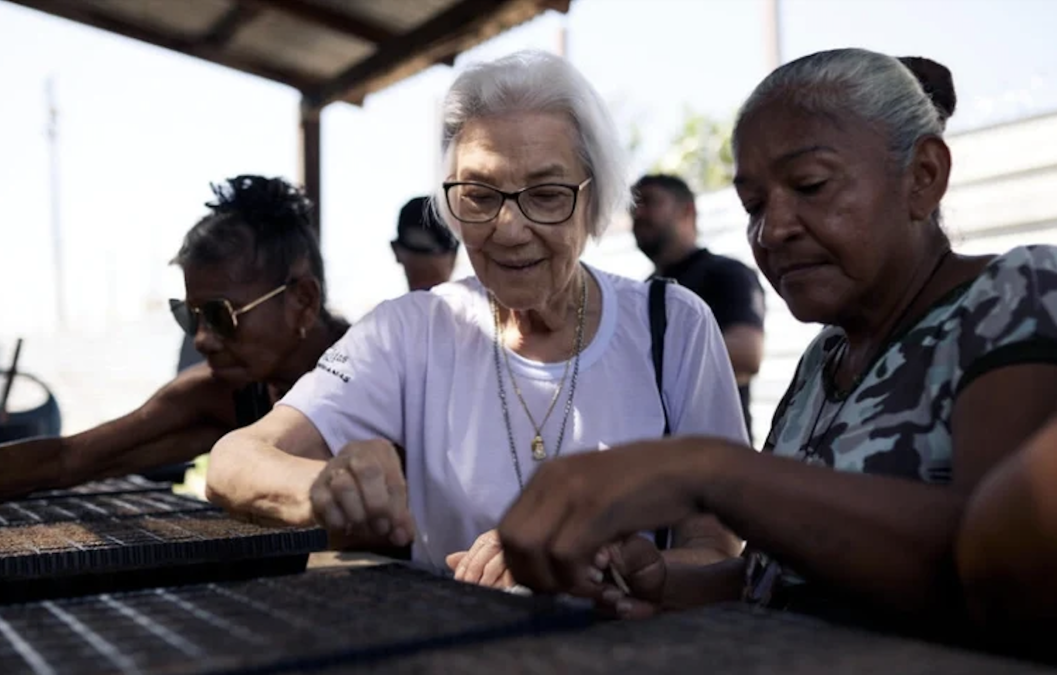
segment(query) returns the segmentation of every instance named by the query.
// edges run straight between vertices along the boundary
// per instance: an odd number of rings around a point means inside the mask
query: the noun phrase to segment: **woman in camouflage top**
[[[999,256],[968,257],[954,253],[940,225],[939,206],[948,182],[952,160],[942,132],[956,102],[949,70],[927,59],[903,59],[847,48],[808,56],[775,70],[744,104],[735,130],[736,188],[749,217],[748,233],[758,265],[798,319],[827,326],[806,352],[775,416],[763,453],[754,454],[713,439],[672,439],[637,448],[563,460],[543,467],[499,528],[511,570],[521,582],[543,591],[570,588],[599,597],[625,616],[743,596],[765,604],[802,607],[814,603],[923,617],[961,613],[962,600],[953,563],[953,542],[968,496],[985,472],[1042,426],[1057,402],[1057,248],[1021,247]],[[709,511],[749,542],[749,552],[739,559],[705,567],[679,566],[636,537],[619,547],[600,548],[625,536],[678,520],[693,511]],[[615,557],[630,586],[629,596],[606,584],[599,571]]]

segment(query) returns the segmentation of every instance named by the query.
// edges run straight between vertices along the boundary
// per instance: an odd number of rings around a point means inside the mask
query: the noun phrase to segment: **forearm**
[[[225,430],[218,426],[205,424],[180,431],[131,447],[108,443],[105,438],[83,441],[75,435],[64,443],[62,486],[75,485],[89,481],[141,472],[169,464],[190,461],[202,454],[208,453],[216,442],[224,435]]]
[[[889,478],[846,473],[806,465],[793,460],[745,452],[743,447],[716,447],[717,452],[695,453],[691,447],[685,454],[698,465],[689,474],[699,477],[695,494],[698,508],[714,514],[753,546],[770,553],[810,580],[855,594],[883,606],[907,611],[949,605],[954,587],[952,547],[965,499],[952,489]]]
[[[1053,451],[1057,444],[1057,429],[1036,441],[1035,447],[1030,447],[994,470],[982,483],[967,507],[958,540],[958,567],[969,605],[974,615],[992,629],[1015,632],[1033,623],[1057,620],[1057,584],[1052,573],[1057,567],[1057,498],[1051,488],[1057,465]]]
[[[43,438],[0,445],[0,501],[16,498],[33,491],[60,487],[63,480],[63,466],[64,440],[60,438]]]
[[[235,431],[221,439],[213,448],[207,474],[207,496],[210,501],[237,513],[298,526],[310,526],[315,524],[309,495],[313,483],[327,463],[323,460],[298,457]]]
[[[742,558],[727,558],[719,562],[703,565],[674,562],[665,554],[666,566],[666,575],[662,605],[667,610],[680,610],[720,602],[736,601],[740,599],[744,584],[745,562]]]

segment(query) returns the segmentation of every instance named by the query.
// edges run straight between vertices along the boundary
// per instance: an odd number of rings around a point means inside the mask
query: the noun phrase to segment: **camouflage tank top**
[[[1023,363],[1057,363],[1057,246],[1018,247],[990,262],[977,278],[959,287],[937,302],[915,325],[891,342],[846,399],[834,391],[823,371],[844,341],[842,330],[835,327],[826,327],[807,349],[798,366],[795,377],[777,409],[763,451],[845,471],[901,477],[933,483],[949,483],[952,469],[952,439],[951,418],[957,397],[973,380],[996,368]]]
[[[992,260],[976,278],[951,291],[907,330],[893,340],[845,398],[834,391],[824,370],[844,341],[842,329],[827,326],[804,352],[793,380],[776,411],[763,451],[842,471],[899,477],[937,484],[949,483],[952,475],[952,413],[959,394],[976,379],[990,371],[1019,363],[1057,363],[1057,246],[1030,246],[1016,248]],[[759,586],[764,577],[788,586],[803,583],[799,576],[754,548],[749,541],[750,577],[747,581],[746,599],[759,599],[772,594]]]

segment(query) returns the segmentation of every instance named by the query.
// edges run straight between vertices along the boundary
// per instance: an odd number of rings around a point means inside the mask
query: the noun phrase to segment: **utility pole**
[[[568,35],[566,15],[563,14],[558,16],[559,25],[558,30],[556,44],[556,54],[563,58],[568,58]]]
[[[62,249],[59,146],[58,119],[59,115],[55,92],[54,79],[50,76],[46,82],[46,99],[48,110],[47,135],[49,152],[49,183],[54,276],[56,317],[58,328],[63,330],[66,326],[64,264]]]

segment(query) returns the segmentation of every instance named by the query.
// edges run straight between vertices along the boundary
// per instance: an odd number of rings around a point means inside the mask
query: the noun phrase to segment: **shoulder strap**
[[[660,398],[665,421],[664,430],[664,436],[670,435],[670,421],[663,394],[664,348],[667,321],[666,306],[666,296],[667,286],[672,280],[666,278],[656,277],[650,282],[648,307],[651,336],[652,358],[655,374],[656,385]]]
[[[668,410],[664,400],[663,378],[664,366],[664,346],[667,322],[666,301],[667,286],[673,280],[656,276],[650,283],[648,302],[648,308],[651,336],[651,351],[657,389],[664,417],[664,436],[669,436],[671,432]],[[670,544],[670,529],[665,527],[655,530],[655,543],[659,550],[666,550]]]

